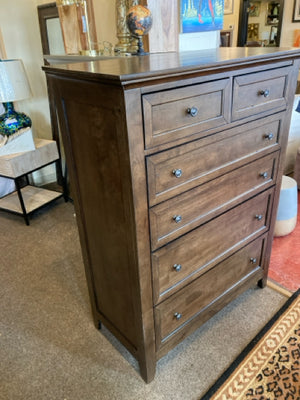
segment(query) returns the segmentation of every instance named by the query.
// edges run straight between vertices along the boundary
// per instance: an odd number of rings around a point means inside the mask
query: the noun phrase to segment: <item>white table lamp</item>
[[[0,134],[3,135],[9,136],[22,128],[31,127],[31,119],[23,113],[18,112],[14,110],[13,102],[25,99],[31,96],[31,91],[26,74],[22,60],[16,60],[0,60],[0,102],[4,104],[5,112],[0,117]]]

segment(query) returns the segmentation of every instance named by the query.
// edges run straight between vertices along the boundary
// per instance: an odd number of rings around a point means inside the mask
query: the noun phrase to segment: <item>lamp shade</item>
[[[31,96],[31,91],[25,70],[22,60],[0,60],[0,102],[4,103],[22,100]]]

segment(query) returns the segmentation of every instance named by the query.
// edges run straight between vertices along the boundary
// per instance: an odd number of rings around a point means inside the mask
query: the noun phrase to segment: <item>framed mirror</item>
[[[239,30],[238,31],[238,46],[275,46],[280,47],[280,39],[282,22],[283,16],[284,0],[240,0]],[[254,35],[254,26],[258,34]]]
[[[40,28],[42,47],[44,55],[49,54],[64,55],[65,52],[62,33],[60,23],[58,11],[56,4],[56,2],[45,4],[37,7],[38,11],[38,15]]]

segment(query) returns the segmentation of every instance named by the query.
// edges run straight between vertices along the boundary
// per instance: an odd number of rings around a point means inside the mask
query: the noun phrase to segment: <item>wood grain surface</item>
[[[157,360],[239,294],[254,284],[265,285],[267,275],[285,151],[300,59],[300,49],[240,48],[221,48],[209,51],[151,54],[147,56],[119,58],[44,67],[53,92],[70,173],[84,261],[95,323],[103,322],[138,360],[142,377],[148,383],[154,378]],[[191,223],[184,232],[168,236],[168,224],[162,217],[155,220],[156,228],[150,227],[157,206],[162,214],[175,210],[180,203],[184,213],[189,212]],[[200,109],[200,116],[192,122],[186,110],[189,106],[187,98]],[[236,113],[249,91],[252,104],[243,104],[243,113]],[[161,246],[155,249],[158,235],[167,237]],[[165,131],[169,132],[163,139],[149,144],[149,137],[163,137]],[[174,264],[182,264],[182,269],[174,270]],[[199,217],[197,204],[204,207]],[[205,93],[213,93],[210,103]],[[265,96],[259,92],[266,89],[270,92]],[[193,223],[202,216],[206,217],[200,222]],[[268,75],[268,88],[263,84]],[[182,170],[182,174],[175,175],[176,169]]]

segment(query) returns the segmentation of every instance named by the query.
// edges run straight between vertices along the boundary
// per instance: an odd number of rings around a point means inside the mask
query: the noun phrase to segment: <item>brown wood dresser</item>
[[[148,383],[154,378],[156,361],[243,291],[257,283],[263,288],[266,282],[291,113],[299,68],[300,51],[296,49],[252,48],[220,48],[214,50],[183,53],[166,53],[44,67],[49,88],[54,96],[70,175],[85,267],[94,318],[97,328],[100,321],[121,341],[138,360],[142,377]]]

